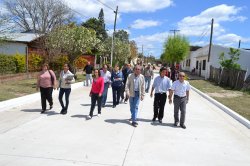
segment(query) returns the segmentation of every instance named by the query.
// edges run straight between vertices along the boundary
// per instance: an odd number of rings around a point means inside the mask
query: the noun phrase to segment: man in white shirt
[[[170,90],[172,84],[171,80],[167,77],[165,76],[167,71],[167,68],[163,67],[160,70],[160,75],[155,78],[153,83],[150,96],[152,97],[153,96],[153,92],[155,89],[154,100],[154,115],[152,121],[155,122],[156,120],[157,117],[160,124],[161,122],[162,124],[162,120],[164,116],[164,109],[167,97],[167,91],[171,91]]]
[[[105,78],[104,79],[104,90],[102,96],[102,107],[105,107],[106,101],[107,99],[108,89],[110,85],[111,81],[111,74],[107,69],[107,65],[104,65],[103,68],[103,70],[101,70],[101,77]]]
[[[174,92],[174,120],[175,118],[174,126],[178,126],[179,120],[179,109],[181,113],[180,123],[180,127],[183,127],[181,128],[186,129],[185,122],[186,108],[186,104],[187,104],[189,100],[189,96],[190,86],[189,82],[184,80],[185,76],[185,74],[184,72],[180,72],[179,75],[179,80],[174,81],[169,95],[169,104],[173,103],[172,102],[172,96]]]

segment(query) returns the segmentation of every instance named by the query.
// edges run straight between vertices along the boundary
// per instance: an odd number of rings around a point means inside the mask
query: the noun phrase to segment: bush
[[[51,63],[49,64],[50,68],[51,69],[55,71],[59,71],[63,69],[63,65],[66,63],[69,63],[68,56],[64,55],[60,55],[62,56],[58,56],[54,57],[53,61],[49,62]]]
[[[38,71],[42,70],[41,69],[41,66],[44,60],[42,56],[41,55],[32,53],[32,55],[31,53],[28,57],[28,67],[29,71],[33,72]]]
[[[15,60],[13,56],[0,54],[0,73],[2,74],[6,74],[15,73],[16,71],[16,67]]]
[[[19,73],[25,72],[26,66],[26,64],[25,59],[26,61],[25,55],[23,55],[16,53],[18,54],[14,55],[14,60],[16,67],[16,71],[14,72]]]

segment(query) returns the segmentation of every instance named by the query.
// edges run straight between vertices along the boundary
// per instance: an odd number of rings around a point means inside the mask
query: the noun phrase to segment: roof
[[[40,37],[41,35],[42,34],[32,33],[8,33],[4,34],[1,34],[0,37],[6,38],[4,39],[7,41],[22,42],[27,43],[31,42],[36,39]]]

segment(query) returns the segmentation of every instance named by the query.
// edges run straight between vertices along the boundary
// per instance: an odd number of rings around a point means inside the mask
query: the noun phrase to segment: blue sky
[[[117,24],[117,29],[124,29],[128,31],[130,35],[130,39],[136,41],[140,52],[143,45],[145,55],[152,55],[159,57],[162,52],[164,42],[168,36],[174,34],[169,30],[176,29],[180,30],[178,33],[187,37],[192,45],[196,45],[203,46],[208,44],[209,40],[211,19],[214,18],[214,30],[213,43],[227,46],[236,47],[238,46],[238,41],[241,40],[241,48],[250,48],[250,21],[248,17],[250,16],[250,0],[69,0],[64,1],[75,11],[77,11],[76,15],[79,21],[83,21],[91,17],[98,17],[98,13],[103,7],[105,16],[106,26],[110,33],[112,32],[114,17],[113,11],[118,4],[119,8],[119,12]]]

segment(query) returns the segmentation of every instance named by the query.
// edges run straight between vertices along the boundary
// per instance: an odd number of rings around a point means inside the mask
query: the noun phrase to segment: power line
[[[75,13],[76,13],[81,16],[85,17],[87,19],[91,17],[86,16],[79,12],[71,8],[69,9],[74,12]]]
[[[112,10],[113,11],[115,11],[113,8],[108,5],[104,3],[99,0],[94,0],[100,3],[104,6]]]

